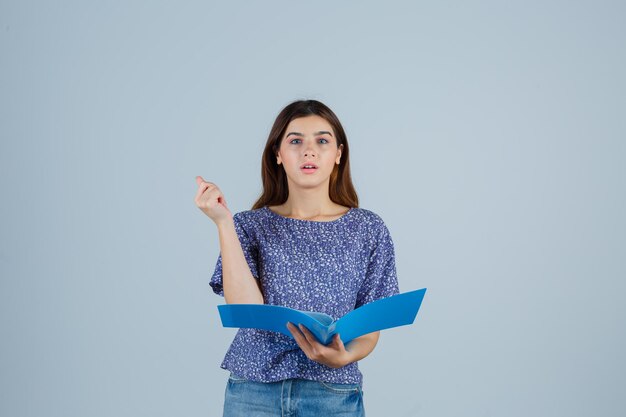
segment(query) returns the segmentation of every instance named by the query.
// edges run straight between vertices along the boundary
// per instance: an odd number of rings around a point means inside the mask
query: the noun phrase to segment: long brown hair
[[[283,167],[277,164],[276,155],[280,147],[282,138],[289,123],[294,119],[313,115],[317,115],[325,119],[332,127],[337,139],[337,147],[343,145],[340,164],[334,166],[329,183],[329,196],[332,201],[338,204],[349,207],[358,207],[358,197],[351,180],[349,158],[349,148],[347,138],[343,128],[339,120],[332,110],[324,104],[316,100],[298,100],[287,105],[278,115],[270,131],[262,157],[262,166],[261,171],[263,187],[263,192],[253,206],[253,210],[269,205],[279,205],[285,203],[289,194],[287,177]]]

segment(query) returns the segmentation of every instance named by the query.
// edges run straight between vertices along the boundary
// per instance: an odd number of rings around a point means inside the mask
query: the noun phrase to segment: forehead
[[[285,136],[291,132],[298,132],[306,135],[310,135],[314,132],[321,131],[330,131],[334,135],[334,131],[331,125],[327,120],[320,116],[316,115],[309,115],[311,116],[302,117],[291,120],[287,127],[285,131]]]

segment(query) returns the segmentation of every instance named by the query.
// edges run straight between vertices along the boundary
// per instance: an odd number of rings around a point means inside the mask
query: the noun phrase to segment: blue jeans
[[[359,384],[344,384],[321,382],[299,379],[288,379],[281,381],[268,383],[256,382],[241,378],[231,373],[226,386],[223,417],[315,417],[333,416],[352,417],[364,417],[363,393]]]

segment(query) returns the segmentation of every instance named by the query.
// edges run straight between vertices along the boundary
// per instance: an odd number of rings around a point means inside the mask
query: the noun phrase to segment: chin
[[[309,189],[318,188],[326,185],[328,179],[319,181],[319,179],[315,181],[310,180],[308,181],[300,179],[296,181],[292,180],[289,180],[288,183],[289,187],[293,187],[294,186],[296,187]]]

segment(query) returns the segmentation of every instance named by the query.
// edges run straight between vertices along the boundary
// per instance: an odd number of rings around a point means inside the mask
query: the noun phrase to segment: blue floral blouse
[[[366,209],[352,208],[338,219],[331,221],[316,221],[288,218],[275,213],[266,207],[236,213],[233,217],[236,231],[252,275],[260,281],[265,304],[287,306],[298,310],[323,312],[337,320],[359,306],[399,293],[395,263],[394,246],[388,230],[380,216]],[[290,378],[298,378],[335,383],[362,383],[362,376],[356,361],[341,368],[331,368],[308,359],[293,339],[280,333],[255,329],[239,329],[220,366],[241,377],[260,382],[272,382]],[[222,261],[220,253],[210,285],[216,294],[223,296],[222,275]]]

